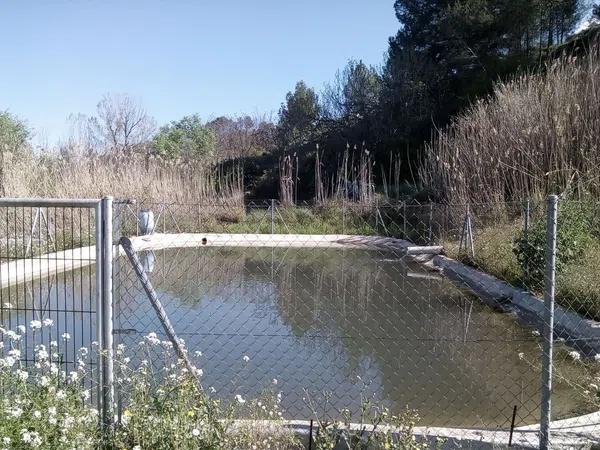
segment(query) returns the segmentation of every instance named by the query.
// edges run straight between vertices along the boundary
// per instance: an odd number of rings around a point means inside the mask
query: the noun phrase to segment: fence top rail
[[[0,197],[0,207],[60,207],[83,208],[94,208],[100,203],[101,199],[70,199],[36,198],[18,198]]]

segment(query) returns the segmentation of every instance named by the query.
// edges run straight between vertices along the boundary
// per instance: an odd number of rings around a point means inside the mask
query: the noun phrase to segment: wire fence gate
[[[0,317],[2,349],[7,353],[13,350],[27,366],[39,363],[36,356],[40,348],[47,352],[50,364],[55,364],[64,374],[80,372],[85,359],[86,367],[82,381],[88,388],[90,401],[96,402],[104,423],[111,422],[112,388],[112,312],[111,263],[113,259],[111,230],[112,224],[112,199],[20,199],[2,198],[0,202]],[[18,338],[19,348],[15,349],[14,337]]]
[[[600,313],[599,275],[593,263],[599,237],[598,204],[550,198],[543,202],[455,205],[384,203],[363,204],[346,200],[324,204],[283,205],[273,200],[246,204],[181,204],[102,200],[70,201],[5,199],[0,202],[2,325],[11,329],[20,322],[52,320],[55,327],[25,334],[24,361],[35,345],[57,341],[62,365],[76,364],[78,349],[98,342],[99,356],[87,381],[96,395],[104,424],[111,424],[127,405],[128,393],[119,388],[120,370],[113,367],[113,350],[129,352],[133,364],[149,363],[159,371],[165,363],[159,355],[139,350],[138,343],[152,333],[168,341],[164,317],[178,338],[185,342],[188,356],[203,370],[202,386],[225,401],[256,397],[266,390],[276,392],[286,419],[309,419],[319,415],[333,421],[350,414],[358,418],[365,399],[398,412],[409,406],[420,413],[420,433],[442,435],[449,443],[478,442],[536,447],[582,447],[599,441],[600,421],[599,321]],[[122,236],[130,242],[138,264],[131,266],[118,244]],[[149,301],[149,283],[160,309]]]

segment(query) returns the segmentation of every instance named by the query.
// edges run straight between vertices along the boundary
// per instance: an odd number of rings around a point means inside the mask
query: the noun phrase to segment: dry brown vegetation
[[[600,195],[598,167],[600,163],[600,45],[597,41],[588,51],[585,57],[561,57],[540,73],[525,75],[511,82],[498,84],[490,98],[479,101],[453,121],[449,127],[438,132],[427,149],[426,160],[420,174],[425,185],[431,187],[437,195],[452,203],[485,203],[524,199],[568,190],[571,195]]]
[[[199,163],[175,161],[166,161],[159,158],[137,155],[103,155],[62,157],[56,154],[33,155],[29,154],[13,154],[6,157],[1,168],[1,186],[5,196],[16,197],[93,198],[110,195],[120,198],[132,198],[143,201],[162,201],[188,203],[202,203],[216,201],[222,203],[239,205],[243,204],[243,176],[241,168],[235,168],[228,171],[219,170]]]

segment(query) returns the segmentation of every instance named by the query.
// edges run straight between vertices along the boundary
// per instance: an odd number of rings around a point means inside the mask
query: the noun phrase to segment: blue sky
[[[232,0],[112,1],[86,0],[0,1],[0,110],[7,110],[27,121],[37,134],[36,141],[52,144],[67,133],[67,117],[72,113],[93,113],[96,104],[105,92],[128,93],[141,100],[146,109],[161,124],[192,113],[199,113],[204,119],[224,114],[276,112],[286,93],[301,79],[319,89],[351,58],[361,59],[370,64],[381,64],[386,50],[388,37],[396,33],[399,25],[394,15],[393,0]]]

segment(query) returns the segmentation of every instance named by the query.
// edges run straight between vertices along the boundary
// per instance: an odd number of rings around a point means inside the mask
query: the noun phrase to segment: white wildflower
[[[235,397],[236,401],[241,404],[243,404],[247,401],[239,394],[238,393]]]
[[[43,326],[48,327],[53,325],[53,319],[47,318],[45,318],[42,322]]]
[[[4,305],[4,307],[8,309],[12,309],[13,307],[13,305],[11,303],[7,302],[5,302]]]
[[[133,448],[132,446],[132,450],[141,450],[141,446],[139,445],[135,445]]]
[[[273,378],[272,382],[275,386],[276,385],[278,384],[278,380],[275,378]]]
[[[13,417],[18,418],[22,415],[23,411],[20,407],[11,407],[13,408],[8,408],[6,411],[7,414]]]
[[[66,332],[62,334],[62,338],[65,340],[69,340],[71,337],[71,335],[67,332]]]
[[[523,360],[525,355],[524,354],[523,352],[519,352],[518,354],[518,358],[521,360]]]
[[[32,411],[34,412],[32,413],[34,417],[39,419],[41,416],[41,412],[37,410],[34,410],[36,411]]]
[[[195,427],[192,431],[192,436],[197,437],[200,435],[200,431],[196,428]]]
[[[18,331],[22,334],[26,332],[26,327],[23,325],[18,325],[17,328]]]
[[[0,357],[0,368],[3,367],[11,367],[16,363],[16,359],[14,357],[8,356],[2,359]]]
[[[20,339],[21,337],[20,335],[15,332],[11,330],[7,330],[4,334],[10,339],[16,341]]]
[[[39,345],[36,350],[37,350],[37,358],[43,361],[47,360],[49,357],[49,355],[44,345]]]
[[[79,379],[79,375],[78,372],[74,371],[71,371],[69,374],[69,381],[73,383],[77,381]]]
[[[15,372],[17,376],[21,381],[25,381],[28,379],[29,375],[29,374],[27,371],[23,370],[18,370]]]
[[[39,384],[44,387],[48,385],[50,381],[48,377],[44,376],[41,376],[39,380]]]
[[[66,413],[63,423],[64,428],[67,429],[71,427],[74,423],[74,418],[71,416],[67,414]]]
[[[8,445],[12,442],[11,438],[9,437],[3,437],[3,444]]]
[[[249,362],[250,358],[246,355],[244,355],[242,359],[246,362]]]
[[[581,357],[580,353],[574,350],[569,352],[569,356],[574,360],[576,361],[581,359]]]
[[[25,430],[21,430],[21,436],[22,442],[26,443],[28,444],[32,442],[32,438],[31,433],[24,429]]]
[[[60,390],[56,392],[56,398],[58,399],[62,399],[66,398],[66,393],[62,390]]]
[[[157,334],[153,332],[150,333],[143,338],[152,345],[159,345],[161,342],[159,338],[158,340]]]
[[[596,362],[600,362],[600,353],[597,353],[594,357],[594,359]]]
[[[32,320],[30,323],[30,328],[34,330],[39,329],[42,327],[42,322],[38,320]]]

